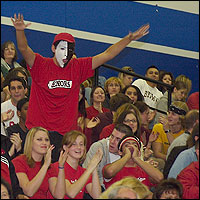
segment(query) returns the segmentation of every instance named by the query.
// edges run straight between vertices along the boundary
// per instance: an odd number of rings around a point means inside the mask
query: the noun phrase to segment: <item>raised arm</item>
[[[18,16],[18,18],[16,14],[14,14],[14,20],[11,16],[11,20],[16,30],[16,35],[18,48],[20,51],[27,64],[31,67],[33,66],[35,58],[35,54],[32,50],[28,45],[26,37],[24,31],[24,29],[28,27],[31,23],[25,24],[24,21],[23,15],[19,13]]]
[[[127,36],[126,36],[118,42],[109,47],[109,48],[102,53],[99,54],[93,57],[92,62],[92,69],[95,69],[101,65],[112,59],[120,53],[130,42],[134,40],[138,40],[142,37],[148,34],[149,33],[149,29],[150,25],[149,24],[145,24],[136,31],[132,33],[131,31]]]

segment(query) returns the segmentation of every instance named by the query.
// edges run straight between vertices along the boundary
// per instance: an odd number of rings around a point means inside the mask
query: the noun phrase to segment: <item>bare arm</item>
[[[65,178],[66,186],[66,194],[71,198],[75,198],[75,197],[80,191],[86,183],[88,179],[98,165],[99,162],[101,161],[103,153],[101,149],[99,149],[93,157],[90,162],[86,170],[85,171],[77,181],[72,184],[66,179]]]
[[[51,162],[51,153],[54,147],[52,145],[48,150],[46,156],[45,155],[45,160],[43,165],[35,177],[30,181],[25,173],[16,173],[20,184],[20,187],[22,187],[24,194],[30,197],[31,197],[37,192],[41,185],[47,172],[49,166]]]
[[[30,24],[31,23],[26,24],[24,23],[24,19],[22,14],[19,13],[17,18],[16,14],[14,14],[14,20],[11,16],[11,20],[16,30],[16,34],[18,49],[19,49],[27,64],[31,67],[33,66],[35,58],[35,54],[32,50],[28,45],[27,40],[24,31],[25,27],[26,29]]]
[[[152,149],[154,153],[155,157],[163,159],[165,162],[166,160],[166,155],[162,153],[162,143],[157,142],[153,142],[152,145]]]
[[[87,184],[86,188],[88,192],[93,199],[96,199],[100,196],[101,192],[101,187],[98,175],[97,168],[93,171],[92,176],[92,183]]]
[[[164,177],[162,173],[157,169],[150,164],[140,159],[142,158],[138,157],[139,154],[137,153],[138,151],[138,149],[137,149],[134,147],[133,146],[134,150],[132,156],[133,161],[145,171],[150,177],[151,178],[152,178],[155,183],[159,183],[162,179],[163,180]]]
[[[95,69],[101,65],[112,59],[120,53],[131,41],[140,39],[142,37],[148,34],[149,32],[149,24],[146,24],[141,27],[136,31],[132,33],[131,31],[127,36],[126,36],[118,42],[109,47],[109,48],[102,53],[97,55],[93,57],[92,62],[92,69]]]
[[[112,178],[124,167],[131,157],[131,153],[129,149],[127,147],[125,152],[127,153],[123,156],[123,157],[116,161],[112,163],[106,165],[104,168],[103,174],[104,178],[108,179]]]
[[[63,199],[65,195],[66,192],[65,187],[65,176],[64,165],[66,161],[68,152],[66,150],[65,152],[61,151],[60,153],[59,162],[59,167],[62,167],[60,168],[59,169],[58,177],[54,177],[49,179],[49,188],[54,198],[59,199]]]

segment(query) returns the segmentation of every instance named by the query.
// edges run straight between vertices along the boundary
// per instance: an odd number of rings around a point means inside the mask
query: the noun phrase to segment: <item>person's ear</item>
[[[55,53],[55,46],[53,44],[51,47],[52,52]]]
[[[18,109],[17,111],[17,116],[20,117],[21,115],[21,113]]]

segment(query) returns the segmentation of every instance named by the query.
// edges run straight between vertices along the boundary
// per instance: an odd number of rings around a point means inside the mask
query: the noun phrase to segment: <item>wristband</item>
[[[172,131],[170,130],[166,130],[165,132],[166,134]]]
[[[64,165],[63,167],[58,166],[59,169],[64,169]]]

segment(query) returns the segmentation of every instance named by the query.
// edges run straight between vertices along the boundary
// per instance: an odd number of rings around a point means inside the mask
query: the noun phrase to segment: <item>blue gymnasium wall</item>
[[[129,31],[134,31],[142,25],[146,23],[150,23],[150,33],[146,36],[139,40],[142,44],[153,45],[153,48],[148,49],[127,47],[116,57],[107,63],[120,68],[127,65],[134,67],[135,72],[144,76],[146,68],[151,65],[155,65],[160,69],[171,71],[176,78],[180,74],[184,74],[192,80],[192,92],[199,91],[199,60],[198,56],[199,50],[199,14],[195,14],[178,10],[130,1],[1,1],[1,15],[3,23],[1,23],[1,43],[7,40],[12,40],[16,44],[15,30],[11,23],[9,18],[16,13],[23,13],[25,21],[29,21],[33,23],[38,23],[44,25],[51,25],[49,30],[44,32],[43,27],[38,30],[31,27],[25,31],[29,45],[33,50],[46,57],[52,57],[51,46],[55,33],[55,31],[62,27],[73,31],[76,41],[76,53],[78,57],[93,56],[102,52],[111,45],[115,38],[119,39],[127,35]],[[102,67],[100,67],[99,73],[107,78],[111,76],[117,76],[118,73]],[[196,56],[181,55],[181,50],[189,54],[195,54]],[[104,36],[110,37],[110,42],[104,42]],[[97,40],[89,37],[91,33],[96,37],[101,38]],[[167,53],[162,50],[166,47],[170,47]],[[76,32],[83,31],[83,37]],[[19,62],[22,58],[19,53]],[[88,38],[84,36],[88,34]]]

